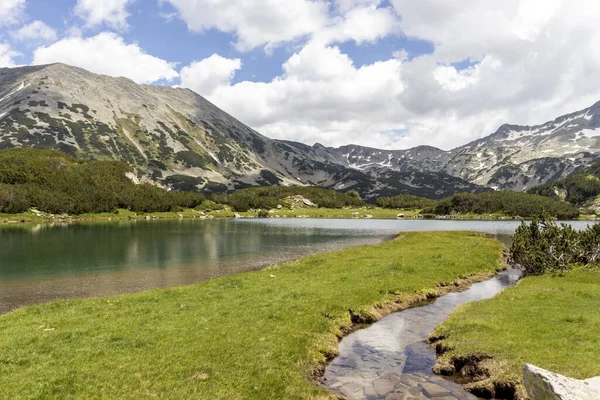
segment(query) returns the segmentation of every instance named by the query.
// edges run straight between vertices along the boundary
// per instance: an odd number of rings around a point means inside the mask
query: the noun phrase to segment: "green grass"
[[[482,279],[503,267],[502,246],[499,242],[476,234],[460,232],[405,233],[396,239],[376,246],[364,246],[309,257],[256,272],[239,274],[194,285],[101,299],[62,301],[40,306],[27,307],[0,317],[0,397],[10,399],[40,399],[101,398],[111,399],[155,397],[165,399],[300,399],[333,398],[325,390],[315,385],[312,379],[336,350],[339,337],[353,326],[351,313],[356,321],[373,321],[390,312],[444,291],[440,286],[462,281]]]
[[[421,210],[410,210],[361,207],[363,208],[344,208],[340,209],[322,208],[303,208],[274,210],[274,213],[269,214],[269,218],[296,218],[301,217],[308,218],[359,219],[371,218],[376,219],[396,219],[398,214],[404,214],[406,219],[422,218]],[[83,214],[75,216],[38,216],[31,212],[16,214],[0,213],[0,224],[23,222],[52,222],[58,220],[78,221],[105,220],[145,219],[147,215],[151,218],[169,219],[186,218],[199,218],[200,214],[196,211],[189,209],[178,212],[165,212],[143,213],[119,209],[117,213],[103,213]],[[257,218],[259,213],[254,211],[238,212],[228,209],[205,211],[205,215],[215,218],[232,218],[237,214],[245,218]],[[507,220],[513,218],[502,214],[471,214],[466,214],[447,216],[452,220]],[[578,220],[595,220],[595,216],[581,215]]]
[[[298,208],[291,210],[287,209],[275,210],[275,213],[271,214],[271,217],[300,217],[300,216],[312,218],[364,218],[387,219],[396,219],[397,215],[401,213],[405,215],[407,218],[416,217],[420,214],[418,210],[396,210],[380,208],[371,208],[363,207],[361,208],[343,208],[339,209],[323,208]]]
[[[462,306],[445,322],[438,326],[433,336],[446,337],[437,344],[449,350],[438,360],[441,367],[451,365],[453,360],[481,356],[492,357],[483,362],[481,366],[489,371],[491,378],[470,385],[476,387],[492,387],[496,384],[517,385],[522,396],[522,370],[526,362],[574,378],[583,379],[600,375],[600,312],[600,272],[588,271],[573,271],[560,276],[549,275],[525,278],[514,288],[506,290],[492,299]]]

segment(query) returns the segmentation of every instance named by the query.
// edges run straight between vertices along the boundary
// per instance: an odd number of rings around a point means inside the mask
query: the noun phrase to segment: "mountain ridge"
[[[532,127],[505,124],[492,134],[448,151],[425,145],[403,150],[385,150],[355,145],[334,147],[267,138],[189,89],[137,84],[130,79],[94,74],[83,69],[57,63],[48,65],[0,69],[0,148],[25,146],[57,149],[79,158],[123,160],[135,168],[138,179],[174,189],[221,191],[261,185],[311,185],[342,190],[356,189],[365,198],[381,195],[412,194],[440,198],[459,192],[478,192],[496,188],[522,190],[533,184],[559,179],[595,161],[600,153],[600,103],[581,111]]]

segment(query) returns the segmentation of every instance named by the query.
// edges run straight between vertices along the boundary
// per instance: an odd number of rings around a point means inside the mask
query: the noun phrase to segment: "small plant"
[[[269,216],[269,212],[265,210],[261,210],[263,209],[259,210],[258,214],[258,218],[268,218]]]

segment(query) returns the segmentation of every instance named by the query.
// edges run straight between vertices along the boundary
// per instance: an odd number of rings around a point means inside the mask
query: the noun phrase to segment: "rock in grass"
[[[584,380],[578,380],[566,377],[562,375],[550,372],[534,366],[530,364],[526,364],[524,368],[524,381],[527,392],[531,399],[540,400],[600,400],[600,377]]]

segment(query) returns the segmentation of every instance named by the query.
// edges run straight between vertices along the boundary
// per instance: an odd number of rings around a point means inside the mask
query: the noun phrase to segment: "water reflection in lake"
[[[238,272],[252,270],[319,252],[332,251],[340,248],[364,244],[379,243],[392,237],[391,233],[384,231],[345,229],[331,229],[324,227],[270,226],[262,224],[250,224],[232,220],[207,221],[191,220],[172,220],[168,221],[136,221],[101,223],[21,225],[0,227],[0,313],[28,304],[66,298],[93,297],[187,284]]]
[[[316,219],[266,219],[262,220],[215,220],[211,221],[189,220],[108,222],[66,224],[14,225],[0,226],[0,314],[23,305],[67,298],[93,297],[187,284],[238,272],[258,269],[273,264],[324,251],[332,251],[340,248],[383,241],[402,231],[431,230],[468,230],[502,234],[512,234],[519,223],[515,221],[335,220]],[[584,228],[588,222],[574,222],[575,227]]]

